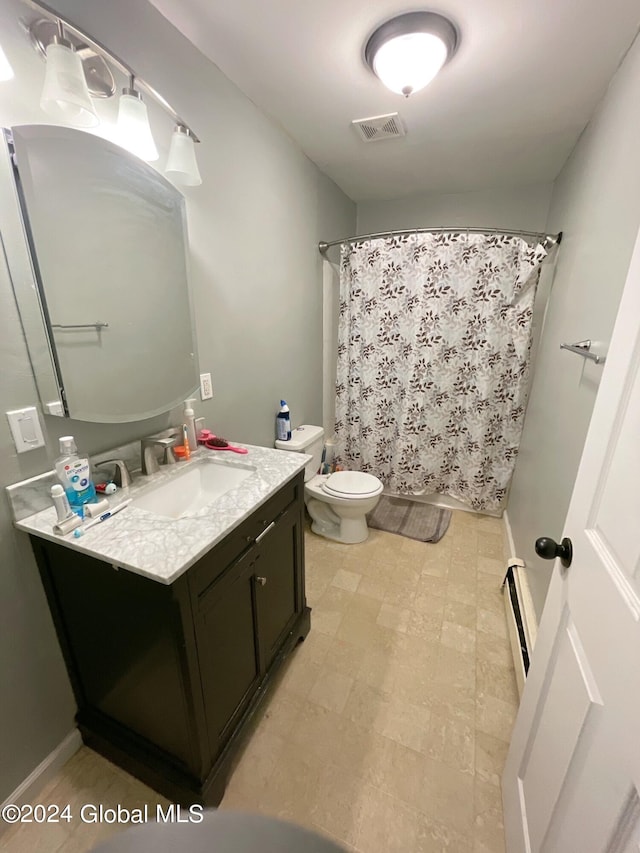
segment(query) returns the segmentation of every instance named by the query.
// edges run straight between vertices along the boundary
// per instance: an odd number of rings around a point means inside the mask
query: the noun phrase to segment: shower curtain
[[[522,429],[528,383],[533,302],[545,249],[515,236],[454,233],[425,233],[373,239],[342,246],[336,394],[336,461],[347,467],[376,474],[391,491],[406,495],[438,492],[458,499],[477,510],[502,510],[514,466]]]

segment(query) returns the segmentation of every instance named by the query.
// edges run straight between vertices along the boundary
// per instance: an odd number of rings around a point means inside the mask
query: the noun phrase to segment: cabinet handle
[[[256,576],[256,582],[262,586],[265,586],[267,582],[267,578],[262,576]]]
[[[260,542],[269,532],[275,525],[277,523],[273,520],[262,532],[255,540],[256,544]]]

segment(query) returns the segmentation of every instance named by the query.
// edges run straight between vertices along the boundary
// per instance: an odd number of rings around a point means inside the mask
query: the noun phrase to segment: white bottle
[[[64,520],[75,514],[71,511],[71,508],[63,486],[59,484],[54,484],[51,488],[50,492],[57,514],[57,518],[59,522]]]
[[[281,406],[276,418],[277,439],[285,441],[290,440],[292,436],[291,429],[290,410],[285,400],[281,400]]]
[[[195,424],[195,414],[191,404],[196,401],[193,399],[189,399],[185,401],[184,416],[184,423],[187,428],[187,440],[188,438],[190,452],[194,452],[197,448],[197,440]]]

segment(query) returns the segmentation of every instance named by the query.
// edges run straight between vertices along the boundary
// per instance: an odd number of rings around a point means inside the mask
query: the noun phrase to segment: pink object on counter
[[[230,445],[226,440],[215,436],[212,433],[204,442],[206,447],[213,450],[227,450],[242,454],[247,454],[248,452],[247,448]]]

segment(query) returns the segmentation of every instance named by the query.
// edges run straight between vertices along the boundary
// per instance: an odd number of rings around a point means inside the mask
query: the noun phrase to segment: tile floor
[[[500,777],[517,705],[517,693],[499,584],[506,565],[502,521],[456,511],[446,536],[434,546],[373,530],[363,545],[343,546],[307,533],[307,595],[313,609],[311,633],[290,659],[234,771],[221,807],[252,810],[293,820],[338,840],[348,850],[366,853],[504,853]],[[137,781],[83,747],[39,796],[38,802],[123,804],[129,808],[166,801]],[[118,829],[107,825],[73,825],[14,827],[0,841],[0,850],[81,853]]]

